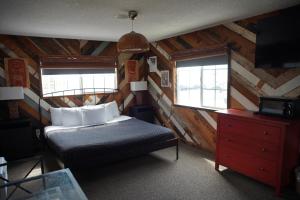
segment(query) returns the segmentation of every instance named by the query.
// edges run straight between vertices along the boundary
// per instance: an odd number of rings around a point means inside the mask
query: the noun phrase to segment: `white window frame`
[[[41,80],[42,96],[46,98],[49,97],[54,97],[69,96],[73,96],[91,94],[107,94],[116,92],[118,89],[118,79],[117,68],[114,69],[114,88],[106,88],[105,85],[105,81],[104,84],[104,88],[98,88],[94,86],[94,78],[93,81],[93,88],[83,88],[83,77],[81,76],[79,82],[80,88],[76,88],[68,90],[56,91],[54,91],[50,93],[44,93],[43,80],[43,73],[42,71],[44,68],[42,69],[41,68]],[[106,74],[104,73],[92,73],[95,74]],[[79,70],[85,70],[84,68],[80,69],[79,67]],[[66,75],[68,74],[60,74],[58,75]],[[73,94],[69,94],[72,93],[69,91],[73,91]],[[82,75],[80,74],[75,74],[77,75]],[[65,68],[61,68],[62,70]],[[57,95],[54,93],[58,93]],[[90,91],[93,90],[93,92]],[[103,90],[102,92],[101,89]]]
[[[203,70],[210,70],[210,69],[203,69],[204,67],[202,66],[198,66],[201,67],[200,84],[200,107],[196,106],[184,104],[177,102],[178,92],[178,81],[177,83],[178,77],[176,64],[176,60],[174,63],[174,67],[175,67],[174,72],[175,84],[176,84],[174,87],[174,105],[178,106],[195,108],[200,109],[209,110],[213,110],[226,109],[230,107],[230,61],[230,56],[229,52],[227,52],[223,55],[225,55],[228,57],[227,66],[227,89],[216,89],[216,87],[213,89],[215,94],[215,104],[216,102],[216,93],[219,91],[227,91],[227,98],[226,107],[223,108],[217,107],[204,106],[203,103],[203,92],[204,90],[208,90],[210,89],[205,89],[203,83]],[[183,59],[188,61],[190,60],[199,59],[199,57],[190,57],[192,58],[185,59]],[[216,75],[217,69],[215,68],[211,70],[214,70],[215,76],[215,87],[216,85]],[[210,56],[213,57],[214,55]]]

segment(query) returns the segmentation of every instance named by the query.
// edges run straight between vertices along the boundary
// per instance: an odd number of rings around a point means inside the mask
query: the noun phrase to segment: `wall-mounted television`
[[[263,19],[257,23],[256,28],[257,33],[256,38],[255,67],[260,68],[287,68],[300,67],[300,5],[280,11],[277,15]]]

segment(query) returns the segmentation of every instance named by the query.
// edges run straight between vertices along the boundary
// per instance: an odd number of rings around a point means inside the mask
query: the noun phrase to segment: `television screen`
[[[258,22],[256,28],[257,30],[256,41],[255,66],[261,68],[283,68],[300,67],[300,6],[297,6],[281,11],[278,15],[267,18]]]

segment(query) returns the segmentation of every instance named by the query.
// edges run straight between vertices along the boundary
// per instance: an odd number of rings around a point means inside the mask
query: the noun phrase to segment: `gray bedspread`
[[[128,120],[104,125],[76,128],[72,128],[65,130],[58,130],[45,133],[46,140],[51,149],[55,151],[64,162],[76,162],[81,159],[85,161],[93,161],[96,157],[98,161],[102,159],[107,160],[116,155],[123,156],[128,153],[131,154],[131,150],[137,151],[139,149],[169,140],[175,138],[171,130],[167,128],[158,125],[152,124],[133,118]]]

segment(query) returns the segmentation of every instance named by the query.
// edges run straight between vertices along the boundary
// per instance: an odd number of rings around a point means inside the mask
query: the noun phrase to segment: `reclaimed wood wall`
[[[39,56],[44,55],[108,55],[118,56],[120,65],[118,70],[122,77],[124,77],[124,68],[122,63],[129,59],[135,59],[139,61],[139,80],[144,79],[148,81],[150,95],[152,104],[155,108],[156,120],[163,125],[172,129],[183,142],[190,144],[196,147],[205,149],[212,152],[215,152],[215,143],[217,123],[217,115],[211,111],[198,109],[179,107],[173,106],[173,86],[170,88],[162,88],[160,85],[160,70],[170,70],[171,75],[174,69],[170,66],[170,54],[179,50],[198,48],[227,43],[232,46],[231,54],[230,95],[230,108],[244,109],[258,111],[259,96],[279,96],[296,97],[300,95],[300,68],[286,69],[259,69],[254,67],[255,48],[256,42],[255,25],[257,21],[277,13],[271,13],[243,20],[221,25],[206,29],[174,37],[151,43],[151,49],[147,56],[152,56],[154,55],[158,57],[158,71],[149,73],[147,65],[142,54],[137,55],[117,54],[115,42],[92,41],[68,39],[48,38],[18,36],[0,35],[0,85],[5,85],[4,68],[4,57],[19,57],[28,59],[31,83],[30,88],[25,90],[25,100],[20,105],[22,112],[38,120],[38,105],[40,90],[40,86],[38,72],[39,68],[38,63]],[[65,98],[54,98],[42,99],[41,104],[44,123],[48,123],[49,115],[47,111],[50,106],[79,106],[84,104],[95,103],[93,95],[86,95],[84,96],[72,96]],[[96,102],[104,102],[116,99],[121,109],[125,106],[125,113],[130,105],[134,104],[134,99],[127,80],[123,79],[119,82],[119,92],[114,95],[97,95]],[[171,83],[173,83],[172,76],[170,78]]]
[[[202,30],[162,40],[151,44],[151,55],[156,55],[158,58],[158,65],[159,71],[148,73],[149,91],[153,100],[152,102],[155,108],[158,121],[162,124],[173,129],[181,139],[182,141],[213,152],[215,151],[215,145],[217,122],[217,116],[214,112],[205,110],[173,106],[173,85],[169,88],[164,88],[160,87],[160,70],[170,70],[172,75],[173,69],[170,63],[170,54],[180,50],[205,47],[226,43],[232,45],[231,56],[231,72],[230,77],[231,81],[230,90],[230,108],[243,109],[257,111],[259,102],[259,96],[277,96],[296,97],[300,95],[300,68],[286,69],[260,69],[254,67],[256,38],[255,29],[255,24],[261,19],[277,13],[271,13],[231,23],[225,24]],[[171,83],[173,83],[172,77],[170,77]]]
[[[122,110],[124,105],[124,112],[126,113],[130,105],[134,104],[134,100],[129,84],[124,75],[125,71],[124,66],[124,62],[129,59],[134,59],[139,61],[139,80],[144,79],[146,74],[145,71],[147,67],[144,62],[144,55],[120,54],[117,53],[115,42],[95,41],[68,39],[50,38],[32,37],[5,35],[0,35],[0,85],[4,86],[6,85],[4,69],[4,57],[18,58],[26,58],[28,62],[28,66],[30,77],[30,88],[25,89],[25,99],[19,105],[22,113],[33,118],[34,119],[39,120],[38,106],[40,93],[41,92],[39,76],[39,56],[56,55],[60,55],[69,56],[73,55],[112,56],[118,56],[119,63],[118,72],[120,76],[119,83],[119,89],[118,93],[112,94],[97,94],[95,99],[95,95],[87,95],[69,96],[64,98],[60,97],[54,97],[42,99],[40,103],[42,109],[43,123],[46,124],[49,122],[49,113],[48,111],[50,106],[59,107],[69,107],[106,102],[111,101],[115,99]]]

